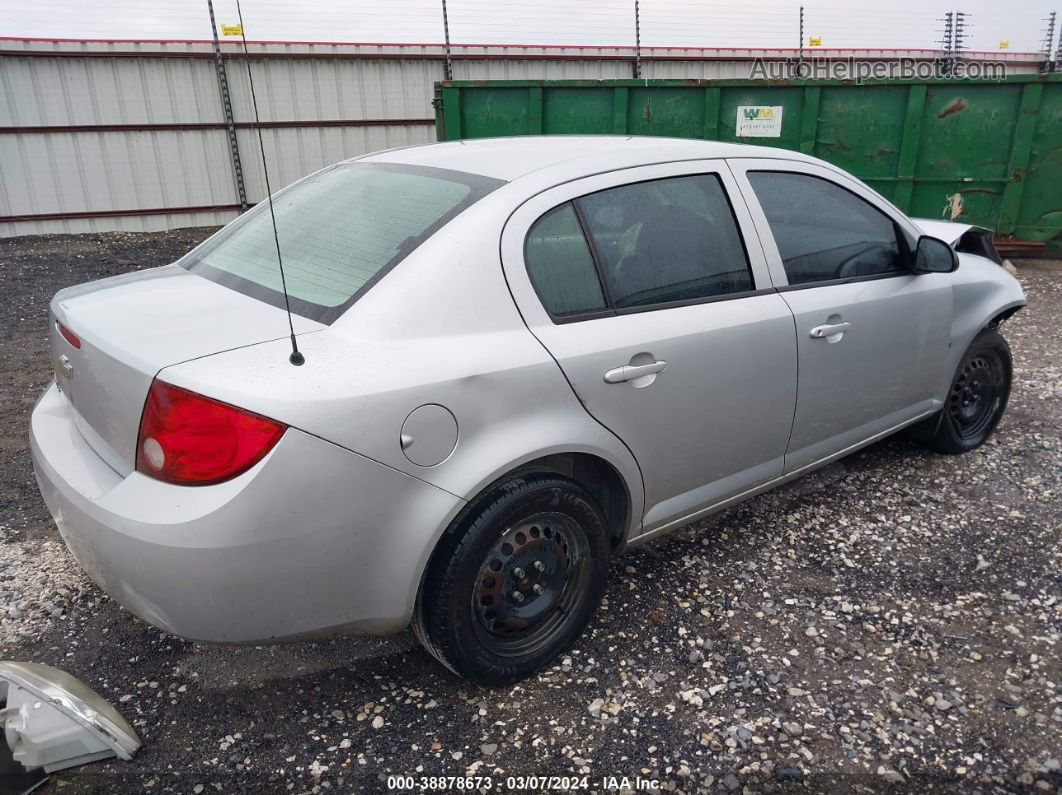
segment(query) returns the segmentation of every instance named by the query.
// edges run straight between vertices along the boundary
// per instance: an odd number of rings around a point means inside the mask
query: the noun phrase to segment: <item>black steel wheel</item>
[[[454,672],[487,683],[503,683],[522,678],[549,662],[576,638],[590,618],[603,593],[609,557],[608,533],[604,515],[595,500],[577,483],[560,475],[536,472],[499,484],[467,509],[445,536],[433,557],[419,595],[413,623],[414,632],[427,650]]]
[[[996,420],[1001,402],[1005,399],[1007,392],[1007,377],[1005,365],[998,350],[988,349],[964,361],[952,385],[948,400],[947,415],[957,435],[964,440],[978,439],[984,435],[986,430]]]
[[[994,329],[986,329],[977,336],[966,351],[954,375],[945,406],[940,413],[914,429],[916,438],[921,438],[935,451],[950,454],[962,453],[976,448],[985,442],[994,430],[1005,411],[1010,392],[1012,376],[1012,358],[1006,340]]]
[[[586,588],[590,572],[589,547],[586,538],[570,516],[560,513],[542,513],[534,515],[503,533],[493,546],[480,570],[472,600],[476,631],[481,643],[500,656],[518,657],[542,648],[571,613]]]

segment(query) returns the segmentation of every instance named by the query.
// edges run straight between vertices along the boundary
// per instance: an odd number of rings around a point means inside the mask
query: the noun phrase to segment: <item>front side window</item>
[[[338,165],[308,177],[274,196],[273,203],[288,292],[293,312],[329,324],[374,282],[453,217],[500,185],[501,181],[467,173],[420,166],[357,162]],[[267,202],[263,202],[190,253],[181,264],[189,270],[280,308],[284,306],[274,233]]]
[[[619,309],[698,299],[753,290],[753,280],[737,223],[719,178],[713,175],[693,175],[625,185],[585,196],[576,200],[601,267],[614,308]]]
[[[894,221],[875,207],[847,190],[825,179],[800,173],[760,171],[748,173],[748,178],[766,217],[783,262],[789,285],[796,285],[835,280],[908,273],[906,246]]]

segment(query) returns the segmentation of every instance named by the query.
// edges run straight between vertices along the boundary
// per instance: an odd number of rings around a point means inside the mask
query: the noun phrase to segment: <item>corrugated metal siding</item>
[[[13,224],[0,224],[0,228],[11,226],[16,230],[0,235],[0,237],[64,233],[75,234],[112,231],[133,232],[153,232],[192,227],[223,226],[239,216],[236,210],[166,213],[156,213],[140,216],[132,215],[98,218],[77,218],[58,220],[35,220],[18,222]]]
[[[156,129],[110,131],[32,130],[0,132],[0,217],[110,213],[104,217],[9,220],[0,222],[0,236],[116,229],[131,231],[221,224],[234,217],[238,199],[225,129],[157,129],[187,124],[220,124],[224,122],[210,42],[157,42],[0,40],[0,128],[26,128],[116,125],[151,126]],[[278,188],[327,164],[375,150],[434,141],[433,83],[443,77],[443,48],[435,45],[314,44],[296,43],[250,43],[259,108],[263,123],[372,122],[358,126],[299,126],[264,129],[263,134],[273,187]],[[455,79],[610,79],[631,77],[633,51],[629,48],[580,47],[470,46],[454,47]],[[745,78],[754,56],[783,60],[788,51],[643,49],[643,75],[647,78]],[[223,41],[236,122],[254,121],[245,64],[237,42]],[[252,129],[239,129],[238,135],[249,201],[264,199],[264,183],[256,135]],[[1025,55],[1010,54],[1012,71],[1036,69]],[[880,60],[886,54],[868,51],[866,57]],[[913,52],[906,55],[925,58],[932,54]],[[180,208],[186,212],[151,212]]]
[[[69,125],[120,123],[174,123],[223,121],[216,75],[210,60],[150,58],[136,59],[7,57],[0,62],[0,126]]]
[[[744,79],[749,77],[750,66],[747,61],[650,61],[642,65],[642,76],[649,79]]]
[[[380,125],[369,127],[273,129],[263,129],[263,143],[269,163],[270,180],[275,190],[323,167],[364,153],[395,147],[435,142],[435,131],[433,126],[390,126]],[[256,131],[241,129],[238,133],[248,196],[253,203],[265,197],[264,179]],[[231,164],[227,170],[231,175]]]
[[[0,159],[4,164],[4,186],[0,194],[0,215],[103,211],[232,204],[234,200],[233,174],[224,130],[188,132],[174,131],[78,133],[34,133],[0,136]]]
[[[434,114],[431,105],[434,82],[442,77],[441,63],[431,60],[370,60],[366,61],[286,59],[280,60],[251,59],[251,66],[262,121],[349,119],[390,119],[429,118]],[[230,59],[227,71],[236,120],[253,120],[245,60]],[[212,63],[208,62],[214,90],[214,104],[218,105],[218,90]]]
[[[0,134],[0,162],[4,163],[0,197],[0,216],[106,212],[185,207],[232,206],[238,199],[225,129],[153,131],[22,132]],[[326,165],[375,150],[435,141],[433,125],[386,124],[388,119],[430,121],[433,84],[441,75],[441,62],[432,59],[316,60],[297,58],[251,59],[262,122],[304,122],[371,119],[385,122],[371,125],[266,129],[262,133],[275,189]],[[4,57],[0,71],[0,127],[66,127],[78,125],[173,125],[224,122],[216,75],[211,58],[145,57]],[[230,209],[219,211],[0,222],[1,236],[114,229],[134,231],[225,223],[236,214]],[[265,189],[257,138],[252,129],[237,131],[249,202],[264,199]],[[254,121],[245,60],[227,57],[227,69],[236,122]]]
[[[224,121],[213,60],[206,59],[162,58],[45,58],[4,57],[0,80],[0,126],[216,122]],[[413,118],[430,116],[433,85],[442,75],[438,63],[431,60],[375,60],[369,61],[252,59],[251,66],[255,81],[262,121],[376,118]],[[227,73],[237,121],[254,120],[244,59],[227,58]]]
[[[507,60],[503,61],[485,60],[458,60],[454,62],[454,79],[619,79],[631,77],[633,66],[626,60],[603,60]]]
[[[51,213],[82,213],[186,207],[230,206],[238,201],[225,130],[79,133],[38,133],[0,136],[0,162],[4,163],[0,200],[0,216],[33,215]],[[393,147],[434,142],[434,127],[380,125],[368,127],[265,129],[262,135],[274,190],[329,164],[371,151]],[[169,222],[161,225],[158,215],[21,221],[0,224],[1,236],[114,229],[133,231],[221,223],[235,215],[227,209],[222,216],[210,215],[206,221],[191,218],[195,214],[168,213]],[[266,196],[256,131],[239,130],[238,134],[248,197],[253,204]]]

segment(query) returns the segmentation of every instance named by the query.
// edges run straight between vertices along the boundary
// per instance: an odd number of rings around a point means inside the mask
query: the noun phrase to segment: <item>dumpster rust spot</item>
[[[643,116],[646,123],[651,123],[652,119],[651,97],[646,100],[645,110],[644,108]]]
[[[952,222],[961,215],[963,210],[963,197],[960,191],[947,197],[948,203],[945,209],[945,213]]]
[[[963,99],[958,98],[950,104],[938,114],[938,118],[944,118],[948,116],[962,111],[966,108],[966,104]]]

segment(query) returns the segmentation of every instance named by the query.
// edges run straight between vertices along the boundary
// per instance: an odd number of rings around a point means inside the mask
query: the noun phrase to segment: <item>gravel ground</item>
[[[0,657],[51,663],[72,672],[117,705],[145,743],[133,763],[99,763],[57,774],[44,792],[306,792],[383,791],[387,774],[493,776],[495,789],[505,790],[507,776],[586,775],[586,790],[606,790],[605,776],[640,776],[677,791],[1056,792],[1062,787],[1062,666],[1059,645],[1062,620],[1062,268],[1040,264],[1019,270],[1031,304],[1005,328],[1015,353],[1016,385],[1009,412],[989,445],[963,457],[940,457],[895,438],[614,561],[606,604],[563,661],[518,686],[491,691],[444,673],[406,634],[384,639],[353,638],[273,647],[210,647],[183,641],[153,629],[122,610],[82,575],[59,540],[33,482],[26,437],[29,412],[50,376],[45,353],[45,306],[61,286],[170,261],[203,236],[199,229],[162,234],[66,236],[0,241],[3,348],[0,357]]]

